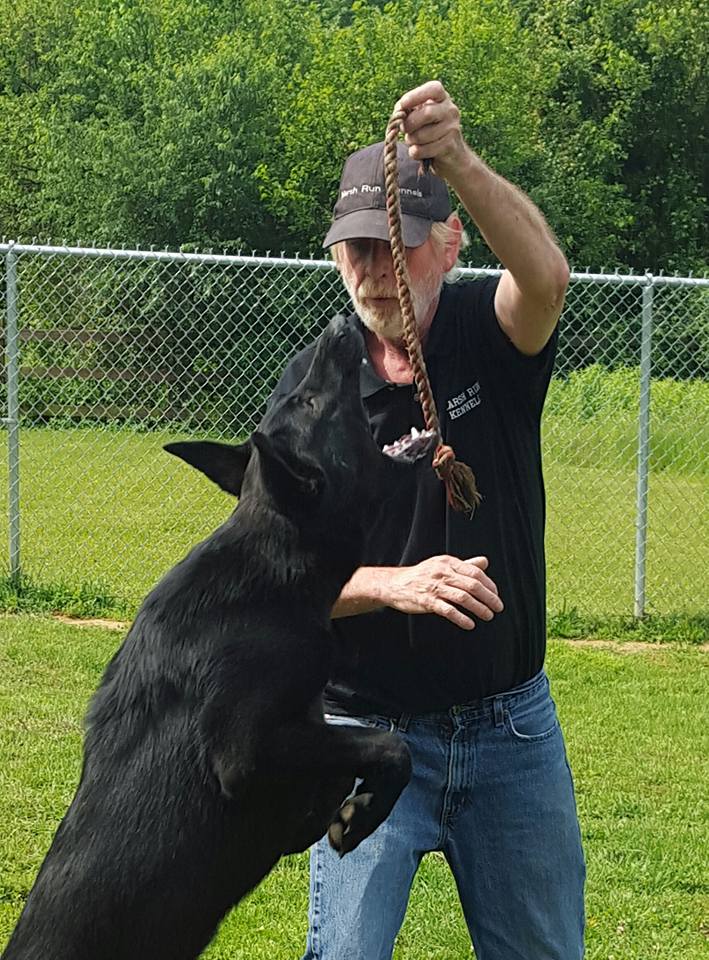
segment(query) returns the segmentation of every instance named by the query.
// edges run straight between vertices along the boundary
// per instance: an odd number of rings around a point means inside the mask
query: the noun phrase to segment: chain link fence
[[[164,442],[191,435],[236,439],[251,432],[288,357],[312,339],[347,299],[331,262],[242,256],[92,249],[0,244],[5,361],[0,399],[4,439],[0,465],[0,547],[7,573],[27,575],[37,582],[98,591],[134,606],[163,572],[228,514],[232,504],[203,478],[161,451]],[[544,450],[548,505],[547,546],[550,610],[595,615],[706,613],[709,609],[709,507],[707,494],[709,467],[709,280],[671,277],[573,274],[562,322],[559,356],[544,413]],[[473,277],[498,271],[470,268],[461,273]]]

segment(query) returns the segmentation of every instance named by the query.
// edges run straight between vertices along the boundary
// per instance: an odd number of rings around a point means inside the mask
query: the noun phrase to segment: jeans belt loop
[[[402,713],[399,717],[395,719],[394,724],[394,729],[405,733],[407,730],[411,719],[411,715],[407,713]]]
[[[496,727],[502,726],[504,722],[504,713],[502,698],[496,697],[493,702],[494,723]]]

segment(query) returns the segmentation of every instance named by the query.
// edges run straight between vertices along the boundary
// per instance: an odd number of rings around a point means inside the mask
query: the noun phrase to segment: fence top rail
[[[11,241],[0,243],[0,257],[9,254],[34,254],[40,256],[61,256],[127,260],[152,261],[250,266],[267,266],[271,268],[295,268],[318,271],[334,270],[334,261],[296,257],[262,255],[223,254],[161,250],[127,249],[36,244],[25,244]],[[570,277],[571,281],[583,283],[602,283],[614,285],[679,286],[709,287],[709,278],[657,275],[647,272],[643,274],[601,273],[572,271]],[[460,276],[495,276],[502,272],[500,267],[476,267],[466,266],[459,269]]]
[[[189,263],[261,266],[310,269],[319,270],[334,268],[334,262],[323,260],[250,255],[237,255],[151,250],[58,246],[11,243],[0,243],[0,255],[5,255],[11,252],[17,254],[35,254],[41,256],[67,256],[123,260],[155,261]]]

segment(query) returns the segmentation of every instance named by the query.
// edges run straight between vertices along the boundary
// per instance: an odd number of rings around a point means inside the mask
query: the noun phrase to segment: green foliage
[[[636,465],[640,398],[640,373],[638,367],[620,367],[610,371],[600,364],[593,364],[583,369],[572,371],[566,378],[552,378],[545,406],[544,419],[547,430],[554,430],[554,457],[556,461],[580,467],[592,467],[599,462],[599,447],[603,450],[602,461],[612,460],[614,466],[634,470]],[[709,404],[709,384],[700,380],[677,381],[670,379],[653,379],[650,388],[650,416],[651,428],[649,466],[652,475],[665,471],[699,478],[709,474],[709,463],[704,452],[709,448],[709,426],[706,415]]]
[[[279,122],[285,150],[259,166],[263,200],[274,216],[289,224],[290,232],[305,246],[318,245],[330,215],[344,153],[383,138],[389,114],[401,93],[430,77],[440,78],[461,108],[465,134],[481,153],[502,172],[513,176],[534,162],[539,152],[537,106],[546,80],[534,57],[531,36],[520,32],[518,20],[507,0],[463,1],[449,6],[421,0],[400,0],[383,6],[355,2],[348,26],[314,24],[308,40],[312,53],[306,69],[296,65],[284,103],[286,111]],[[489,255],[475,233],[475,244],[470,253],[475,259]]]
[[[640,389],[640,368],[621,367],[610,371],[599,362],[583,369],[572,371],[566,379],[555,378],[551,381],[544,415],[565,417],[569,422],[582,422],[597,418],[618,418],[623,415],[632,418],[637,415]],[[701,381],[682,381],[654,379],[651,385],[651,407],[653,415],[660,420],[672,419],[697,427],[709,407],[709,384]]]
[[[326,272],[253,266],[238,268],[223,264],[59,258],[51,263],[52,284],[46,282],[48,263],[22,255],[18,265],[24,328],[35,333],[62,330],[62,338],[28,338],[22,343],[21,412],[24,423],[38,423],[79,416],[90,427],[97,421],[146,426],[171,422],[183,430],[248,432],[256,425],[269,396],[289,358],[318,334],[323,322],[323,299],[334,313],[347,297],[334,270]],[[46,375],[47,367],[74,371],[56,379]]]
[[[708,8],[682,0],[669,6],[659,0],[607,0],[590,6],[583,0],[396,0],[388,3],[296,0],[287,7],[277,0],[5,0],[0,18],[0,218],[5,234],[130,244],[193,244],[291,251],[317,249],[330,214],[342,158],[347,151],[382,137],[389,113],[400,93],[434,76],[443,80],[461,109],[464,131],[471,145],[499,171],[530,192],[548,216],[572,262],[705,270],[709,245],[706,189]],[[475,230],[471,259],[491,258]]]
[[[709,150],[707,115],[709,92],[706,82],[706,65],[709,54],[709,7],[683,0],[670,4],[657,0],[604,0],[590,5],[584,0],[546,0],[541,4],[515,0],[527,25],[559,63],[555,81],[543,113],[543,137],[550,154],[546,177],[534,192],[573,258],[582,264],[622,263],[638,269],[653,268],[706,270],[709,259],[709,221],[706,188],[706,157]]]

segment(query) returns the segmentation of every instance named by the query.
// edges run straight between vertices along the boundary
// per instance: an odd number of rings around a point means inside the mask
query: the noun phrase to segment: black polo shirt
[[[423,351],[445,441],[453,446],[457,458],[472,467],[483,499],[472,520],[447,507],[444,486],[426,461],[418,465],[397,489],[371,531],[364,565],[410,565],[444,552],[463,559],[484,554],[489,560],[488,574],[496,583],[506,608],[490,622],[476,621],[475,629],[468,632],[435,615],[407,615],[389,608],[332,621],[337,653],[326,694],[329,712],[397,714],[436,711],[504,691],[532,677],[543,665],[546,640],[544,534],[545,508],[540,449],[540,418],[556,352],[556,331],[543,351],[530,359],[519,352],[501,330],[494,312],[497,277],[445,286]],[[367,363],[361,370],[361,393],[377,441],[381,446],[424,424],[413,386],[384,382]],[[307,371],[315,344],[298,354],[287,367],[271,400],[295,388]],[[350,322],[361,323],[354,313]]]

